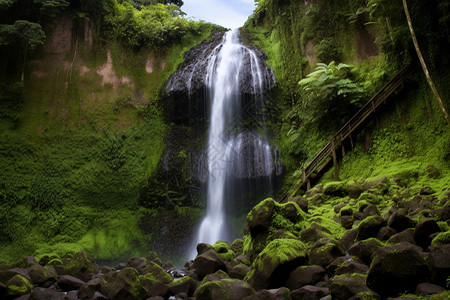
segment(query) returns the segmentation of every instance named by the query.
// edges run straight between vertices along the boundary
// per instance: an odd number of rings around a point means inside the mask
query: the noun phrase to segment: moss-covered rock
[[[373,193],[369,192],[364,192],[362,193],[361,193],[358,199],[358,201],[364,201],[370,204],[378,204],[382,201],[381,197]]]
[[[203,284],[197,289],[194,295],[196,299],[201,300],[219,299],[230,300],[240,300],[248,296],[255,294],[255,290],[246,282],[241,280],[235,279],[224,279],[217,281],[210,281]]]
[[[323,193],[328,196],[335,196],[342,197],[346,195],[347,194],[347,190],[344,182],[328,182],[330,183],[326,183],[323,188]]]
[[[38,285],[43,284],[49,281],[54,282],[56,282],[58,276],[53,268],[47,268],[37,264],[34,264],[27,269],[30,276],[31,280],[33,283]]]
[[[361,241],[360,241],[353,245],[347,250],[349,254],[358,258],[362,261],[368,265],[371,263],[373,255],[375,255],[378,249],[383,247],[386,245],[382,243],[382,242],[375,238],[372,238]]]
[[[368,287],[364,284],[365,277],[356,274],[352,276],[348,275],[342,275],[336,276],[331,279],[330,288],[332,299],[341,300],[351,299],[351,298],[361,294],[365,294],[369,297],[363,299],[379,299],[380,297],[373,291]],[[354,298],[356,299],[360,299],[362,298]]]
[[[182,293],[184,293],[188,295],[192,295],[195,290],[195,286],[191,284],[192,280],[190,277],[186,276],[185,277],[175,280],[169,284],[169,291],[171,295],[176,295]]]
[[[172,276],[164,270],[157,264],[153,262],[148,262],[148,266],[140,270],[140,274],[142,275],[142,278],[144,278],[152,283],[161,282],[168,284],[172,282],[173,280]]]
[[[415,248],[406,244],[391,247],[387,247],[379,249],[376,256],[372,262],[367,278],[367,285],[372,289],[383,297],[394,296],[406,292],[414,292],[417,285],[422,282],[426,281],[429,275],[428,265],[425,260]]]
[[[231,247],[229,243],[224,241],[218,241],[213,245],[213,249],[217,252],[222,259],[226,261],[232,261],[236,257],[235,253],[231,248]]]
[[[193,266],[198,277],[198,279],[203,279],[203,277],[207,275],[215,272],[219,270],[226,270],[225,262],[215,250],[211,249],[195,258]]]
[[[119,272],[115,273],[109,277],[107,281],[104,285],[102,289],[103,294],[107,296],[110,299],[145,299],[147,292],[143,287],[141,281],[139,277],[139,273],[134,268],[127,267]]]
[[[244,243],[243,239],[236,239],[231,245],[231,249],[237,256],[243,253],[243,249]]]
[[[85,251],[76,252],[72,257],[68,259],[67,263],[65,263],[65,269],[68,274],[76,277],[86,281],[90,279],[88,274],[97,274],[99,271],[98,267],[95,262],[92,256],[91,256]]]
[[[316,242],[311,249],[309,259],[309,264],[314,265],[318,265],[324,267],[328,265],[334,261],[338,257],[345,255],[345,250],[340,243],[333,239],[325,238]]]
[[[367,239],[372,237],[376,237],[380,229],[386,225],[385,222],[382,217],[378,216],[370,216],[363,220],[358,226],[358,231],[357,238],[358,240],[362,240]]]
[[[308,255],[307,254],[306,246],[301,241],[290,239],[278,239],[269,243],[265,249],[259,254],[253,263],[249,272],[245,279],[247,281],[257,290],[271,288],[279,287],[284,285],[290,272],[299,266],[306,264]]]
[[[16,297],[28,294],[32,291],[33,287],[32,283],[27,279],[21,275],[16,275],[10,279],[6,284],[7,288],[9,297],[10,296]]]
[[[92,279],[86,283],[82,286],[80,288],[78,292],[78,298],[81,299],[92,299],[95,293],[101,291],[103,286],[106,282],[102,277],[97,277]]]

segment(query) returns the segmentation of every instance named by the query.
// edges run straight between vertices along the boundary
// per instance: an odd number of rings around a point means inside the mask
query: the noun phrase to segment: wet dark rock
[[[13,269],[9,269],[1,271],[0,272],[0,282],[6,283],[9,280],[16,275],[20,275],[24,277],[29,280],[31,280],[28,270],[24,269],[16,268],[11,268]]]
[[[356,227],[355,229],[349,230],[344,233],[343,237],[339,241],[344,248],[345,249],[349,249],[354,243],[357,236],[358,229]]]
[[[425,249],[430,245],[432,240],[430,237],[433,233],[439,232],[441,231],[437,223],[432,219],[428,219],[430,220],[425,220],[418,223],[415,229],[414,234],[414,239],[415,243]]]
[[[428,265],[422,256],[415,248],[404,244],[379,249],[376,256],[372,262],[367,278],[367,285],[383,297],[395,296],[400,293],[409,292],[414,292],[417,285],[425,280],[429,277]]]
[[[356,184],[352,184],[348,186],[347,185],[348,195],[349,197],[353,199],[358,199],[361,194],[363,190],[362,189],[360,185]]]
[[[352,216],[346,215],[342,216],[341,215],[340,221],[343,228],[347,229],[351,229],[353,225],[354,221]]]
[[[372,237],[376,237],[380,229],[385,226],[385,222],[381,216],[377,215],[378,216],[374,216],[368,217],[361,222],[358,226],[358,233],[357,238],[358,240],[362,240],[367,239]]]
[[[230,278],[239,279],[243,280],[248,273],[250,269],[250,267],[246,265],[242,264],[239,264],[233,267],[234,268],[229,269],[228,273],[230,277]]]
[[[133,257],[128,260],[126,267],[130,267],[135,269],[139,271],[140,270],[148,266],[148,262],[145,258]]]
[[[380,216],[380,214],[377,207],[373,204],[370,204],[364,208],[363,213],[364,218],[366,218],[372,216]]]
[[[205,243],[201,243],[197,244],[197,255],[200,255],[208,251],[209,250],[213,249],[213,246],[209,244]]]
[[[196,273],[200,279],[207,275],[215,272],[219,270],[226,270],[226,266],[224,260],[212,249],[211,249],[200,255],[195,258],[193,267],[196,271]]]
[[[337,276],[331,279],[330,288],[332,299],[341,300],[347,300],[360,293],[365,293],[372,297],[368,299],[379,299],[379,296],[377,294],[364,284],[364,277],[352,277],[345,275],[340,275],[342,276]]]
[[[293,197],[288,199],[288,202],[295,202],[299,206],[301,210],[307,213],[308,213],[308,199],[303,197]]]
[[[235,279],[223,279],[223,280],[207,282],[201,285],[196,291],[194,296],[198,300],[222,299],[237,300],[241,300],[246,297],[255,294],[255,290],[246,282],[241,280]]]
[[[166,298],[169,294],[169,285],[162,282],[158,281],[157,282],[152,284],[151,282],[144,280],[143,279],[143,284],[144,288],[148,291],[148,296],[153,297],[161,297]]]
[[[340,204],[334,207],[334,211],[336,214],[340,214],[339,213],[343,207],[347,206],[345,205],[347,204],[343,203],[341,204]]]
[[[45,283],[49,281],[53,283],[56,282],[58,276],[54,270],[55,269],[44,267],[38,264],[33,264],[35,265],[30,266],[27,270],[30,275],[31,281],[35,284],[40,285]]]
[[[312,223],[309,227],[301,232],[300,240],[301,240],[305,242],[314,242],[320,240],[321,238],[325,238],[332,234],[331,233],[327,228],[326,228],[316,223]]]
[[[208,41],[204,41],[199,45],[186,52],[184,62],[180,64],[175,72],[170,76],[165,89],[166,94],[180,93],[191,94],[205,86],[206,82],[205,82],[208,64],[209,64],[209,57],[216,47],[218,47],[222,41],[225,31],[214,31],[212,39]],[[240,83],[241,93],[251,94],[255,93],[251,79],[252,77],[249,72],[251,72],[250,61],[249,55],[244,61],[244,65],[241,69],[243,79]],[[274,75],[272,69],[265,64],[260,66],[265,77],[264,81],[267,85],[266,89],[270,89],[275,83]],[[265,53],[257,48],[252,49],[261,61],[265,61],[267,57]]]
[[[236,239],[231,245],[231,249],[235,254],[237,256],[243,253],[243,246],[244,242],[243,239]]]
[[[108,266],[103,266],[100,271],[102,274],[106,274],[114,270],[110,267]]]
[[[74,254],[68,261],[65,265],[65,269],[68,275],[71,275],[80,279],[84,281],[88,281],[92,278],[92,274],[96,274],[100,272],[94,260],[86,251],[81,251]]]
[[[335,270],[335,275],[350,274],[357,273],[361,273],[361,274],[365,273],[370,269],[367,265],[359,263],[355,261],[349,261],[347,260],[340,266]]]
[[[387,184],[388,182],[388,181],[387,177],[381,177],[381,178],[364,182],[362,186],[363,191],[364,190],[368,190],[373,188],[377,188],[379,185],[383,184]]]
[[[392,244],[396,244],[404,242],[407,242],[412,244],[416,243],[414,241],[413,234],[414,236],[414,229],[411,228],[406,230],[395,234],[391,237],[388,239],[388,243]]]
[[[6,284],[7,289],[7,293],[9,296],[16,297],[28,294],[32,291],[33,287],[32,283],[26,278],[21,275],[16,275],[10,279]]]
[[[301,288],[294,290],[291,292],[291,296],[293,300],[312,300],[321,299],[330,293],[329,289],[325,287],[319,287],[310,285],[306,285]]]
[[[448,277],[450,273],[450,243],[445,245],[433,246],[429,247],[430,252],[427,258],[427,262],[429,263],[431,274],[431,281],[442,286],[445,286]]]
[[[96,291],[93,296],[92,299],[93,300],[108,300],[108,298],[100,292],[98,291]]]
[[[90,299],[94,296],[95,292],[100,291],[102,290],[102,286],[106,283],[104,279],[100,277],[97,277],[92,279],[79,288],[78,295],[79,299]]]
[[[434,284],[428,283],[422,283],[418,285],[416,289],[416,294],[420,296],[424,296],[436,294],[439,294],[445,291],[445,289],[440,286]]]
[[[378,240],[382,241],[386,241],[390,238],[397,233],[397,231],[391,227],[385,226],[380,229],[376,237]]]
[[[299,267],[290,273],[288,278],[286,282],[286,286],[291,290],[294,290],[302,287],[306,285],[314,285],[319,282],[327,280],[327,274],[326,270],[322,267],[317,265],[310,266],[303,266]]]
[[[57,281],[57,285],[60,289],[65,291],[78,290],[85,284],[85,282],[79,279],[69,275],[64,275],[59,277]]]
[[[314,265],[318,265],[324,267],[328,265],[333,262],[336,258],[345,255],[345,250],[340,243],[334,240],[325,238],[318,241],[314,244],[310,252],[309,264]]]
[[[47,289],[39,287],[33,289],[32,293],[30,295],[30,300],[62,300],[63,298],[63,293],[57,291],[53,289]]]
[[[282,288],[267,290],[261,290],[254,294],[250,296],[245,297],[243,300],[291,300],[291,297],[290,292],[287,288],[283,287],[280,287]]]
[[[268,199],[256,206],[252,209],[247,217],[247,222],[251,235],[254,236],[260,232],[268,229],[271,225],[272,219],[272,215],[274,211],[275,207],[275,202]]]
[[[140,282],[139,275],[138,271],[129,267],[127,267],[120,271],[121,272],[113,273],[112,275],[102,287],[102,291],[108,298],[113,299],[121,300],[130,299],[139,299],[144,298],[147,293]]]
[[[185,293],[186,295],[190,294],[191,295],[194,293],[188,293],[190,292],[191,282],[191,278],[189,277],[183,277],[183,278],[175,280],[169,284],[169,293],[172,295],[176,295],[181,293]]]
[[[357,211],[356,210],[353,214],[354,219],[357,220],[363,220],[364,218],[364,214],[361,212]]]
[[[417,224],[410,218],[403,213],[399,212],[395,212],[389,219],[388,224],[388,226],[394,229],[399,232],[400,232],[409,228],[414,228]]]
[[[350,247],[348,251],[349,254],[358,258],[365,263],[365,264],[370,265],[373,256],[377,251],[379,248],[383,247],[383,244],[378,240],[374,238],[364,240],[357,243]]]

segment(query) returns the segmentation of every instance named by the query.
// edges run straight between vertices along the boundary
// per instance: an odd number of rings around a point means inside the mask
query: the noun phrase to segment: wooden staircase
[[[292,193],[287,192],[277,201],[282,202],[287,201],[288,197],[292,197],[306,184],[308,190],[310,187],[310,180],[311,176],[319,174],[332,161],[334,161],[334,165],[337,166],[336,148],[342,144],[344,140],[349,139],[352,147],[354,146],[352,137],[352,133],[369,117],[370,117],[381,104],[385,103],[388,98],[391,94],[396,93],[401,90],[404,86],[403,80],[407,77],[414,68],[412,67],[406,67],[398,73],[387,83],[357,112],[354,115],[334,136],[330,137],[330,141],[325,146],[309,163],[306,167],[302,169],[302,177]],[[335,168],[335,172],[337,172],[337,168]]]

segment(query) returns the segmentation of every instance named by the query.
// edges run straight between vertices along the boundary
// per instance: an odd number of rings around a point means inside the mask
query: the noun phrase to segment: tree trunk
[[[420,50],[420,48],[414,31],[410,14],[408,9],[406,0],[402,0],[404,9],[408,24],[416,51],[423,70],[427,79],[429,85],[435,96],[447,122],[450,126],[450,122],[449,115],[439,94],[430,75],[424,59]]]

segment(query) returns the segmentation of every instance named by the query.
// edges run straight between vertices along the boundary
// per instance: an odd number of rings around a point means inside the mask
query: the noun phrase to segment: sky
[[[255,5],[254,0],[184,0],[184,5],[180,8],[188,15],[186,16],[198,20],[204,20],[204,21],[220,25],[224,27],[233,29],[235,28],[242,27],[247,19],[253,12]]]

